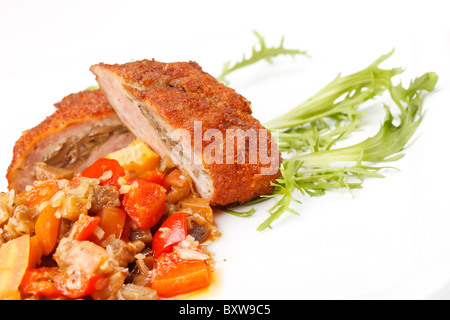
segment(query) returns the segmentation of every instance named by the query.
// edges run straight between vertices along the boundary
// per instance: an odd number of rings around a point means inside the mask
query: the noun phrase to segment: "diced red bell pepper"
[[[119,187],[118,180],[121,177],[125,176],[126,173],[124,168],[120,165],[118,161],[114,159],[100,158],[90,166],[82,172],[82,176],[90,178],[101,178],[107,171],[111,171],[113,175],[109,178],[100,181],[100,185],[109,185]]]
[[[166,192],[165,188],[155,183],[149,182],[140,178],[134,178],[129,180],[130,187],[129,191],[123,196],[122,203],[125,211],[140,228],[149,228],[155,225],[161,218],[165,210],[165,206]]]
[[[86,296],[99,289],[101,289],[98,285],[101,280],[105,278],[105,276],[99,275],[90,275],[88,276],[76,273],[69,275],[65,273],[59,273],[54,279],[55,284],[58,290],[65,296],[72,299],[77,299]]]
[[[51,298],[55,298],[62,295],[56,286],[54,282],[54,278],[60,273],[57,267],[50,268],[48,267],[42,267],[37,269],[30,269],[26,271],[22,279],[21,286],[23,292],[27,294],[31,294],[39,296],[43,296]]]
[[[69,239],[80,240],[78,241],[88,240],[92,234],[99,223],[101,217],[94,216],[90,216],[85,214],[81,214],[78,219],[73,225],[71,230],[69,234]]]
[[[183,212],[179,212],[174,214],[167,218],[153,237],[152,248],[154,252],[154,257],[157,258],[163,253],[170,252],[175,245],[186,238],[187,234],[187,229],[186,214]]]
[[[160,297],[166,298],[195,291],[210,285],[210,276],[207,264],[202,260],[183,260],[174,252],[162,254],[157,260],[156,262],[154,275],[152,281],[152,288],[157,292]]]

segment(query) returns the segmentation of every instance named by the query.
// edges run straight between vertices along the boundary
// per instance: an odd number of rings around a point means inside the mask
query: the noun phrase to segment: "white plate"
[[[66,95],[96,84],[88,66],[98,62],[121,63],[131,59],[154,58],[161,61],[195,60],[208,72],[218,76],[225,61],[239,59],[257,43],[252,31],[256,30],[265,36],[268,46],[278,45],[281,36],[285,35],[285,46],[309,51],[311,58],[280,57],[271,65],[263,62],[230,75],[231,86],[252,101],[254,115],[263,122],[294,107],[323,87],[339,73],[348,74],[364,68],[375,59],[395,47],[396,52],[383,66],[407,68],[401,79],[407,81],[428,71],[435,71],[440,77],[437,90],[425,100],[426,116],[404,158],[394,164],[402,171],[385,171],[386,179],[366,179],[363,190],[354,191],[354,198],[346,191],[335,191],[318,198],[301,197],[301,217],[286,213],[273,225],[273,229],[258,233],[255,228],[266,218],[269,202],[255,206],[256,214],[248,219],[220,213],[215,216],[222,237],[210,247],[215,254],[219,281],[206,298],[225,299],[444,299],[450,298],[450,212],[448,204],[449,159],[448,132],[450,117],[450,25],[446,19],[445,1],[380,1],[376,3],[356,1],[229,1],[222,3],[207,1],[173,1],[169,3],[142,1],[78,1],[16,1],[0,3],[0,27],[2,31],[0,57],[0,92],[2,107],[0,122],[0,171],[5,173],[11,159],[13,146],[22,131],[34,126],[54,111],[52,106]],[[368,130],[361,135],[373,134],[383,116],[382,111],[368,114]],[[6,191],[6,179],[1,179],[1,189]]]

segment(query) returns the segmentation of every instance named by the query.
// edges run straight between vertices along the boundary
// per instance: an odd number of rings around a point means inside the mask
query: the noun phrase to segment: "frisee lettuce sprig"
[[[404,71],[400,68],[395,68],[388,70],[381,69],[378,65],[392,55],[393,51],[388,54],[382,56],[376,60],[367,68],[358,72],[343,77],[339,74],[335,79],[313,96],[290,111],[269,121],[264,124],[269,130],[278,129],[279,147],[282,152],[317,151],[324,148],[329,149],[339,141],[348,137],[353,131],[358,130],[362,117],[364,113],[357,110],[362,104],[382,94],[391,84],[391,79]]]
[[[215,78],[221,82],[228,85],[229,83],[226,76],[233,72],[237,70],[251,65],[263,60],[272,63],[274,58],[281,55],[289,55],[293,56],[300,55],[307,55],[307,52],[296,49],[288,49],[284,48],[284,37],[282,37],[279,47],[269,47],[267,46],[264,38],[256,31],[253,32],[258,39],[259,43],[259,50],[256,44],[252,49],[252,53],[250,57],[246,59],[245,53],[241,60],[231,65],[232,61],[225,62],[223,66],[222,73]]]
[[[403,151],[423,119],[423,110],[424,92],[431,92],[437,83],[438,77],[435,73],[429,72],[414,80],[407,89],[403,88],[401,84],[397,86],[390,85],[386,88],[400,113],[396,118],[393,112],[393,107],[385,104],[386,116],[378,132],[373,136],[353,145],[341,148],[333,148],[304,153],[297,153],[288,157],[283,161],[281,173],[282,177],[274,184],[275,189],[271,197],[281,197],[269,211],[270,216],[257,229],[262,230],[271,227],[271,223],[277,219],[286,211],[298,214],[290,205],[292,201],[292,194],[295,189],[299,190],[302,194],[307,194],[311,196],[321,196],[328,190],[333,189],[346,188],[350,190],[357,188],[361,188],[364,178],[371,177],[384,178],[380,171],[388,166],[378,166],[374,164],[396,161],[404,156]]]
[[[272,223],[278,219],[286,212],[298,215],[298,211],[291,206],[295,203],[302,203],[296,197],[297,190],[301,195],[322,196],[328,190],[346,188],[350,191],[362,187],[364,179],[368,177],[383,178],[382,169],[393,167],[378,164],[399,160],[404,156],[403,151],[423,119],[423,110],[424,94],[433,91],[439,78],[434,72],[429,72],[411,81],[408,87],[404,88],[402,84],[394,85],[393,78],[403,73],[404,68],[383,69],[378,66],[393,54],[395,50],[383,55],[363,70],[343,77],[339,74],[335,79],[310,98],[290,111],[271,120],[264,124],[276,137],[284,159],[280,167],[281,176],[274,184],[274,192],[246,204],[250,205],[268,199],[277,199],[274,205],[268,209],[269,217],[258,226],[257,230],[261,231],[272,227]],[[382,99],[386,115],[377,133],[360,142],[346,147],[336,148],[337,143],[351,136],[354,131],[361,130],[360,125],[365,114],[357,108],[376,97]],[[241,216],[250,216],[255,211],[247,211]],[[375,102],[372,107],[381,105]]]

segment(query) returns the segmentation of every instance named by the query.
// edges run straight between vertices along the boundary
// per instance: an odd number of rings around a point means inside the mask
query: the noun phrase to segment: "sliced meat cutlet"
[[[126,146],[134,139],[134,135],[125,127],[117,116],[114,110],[107,101],[101,91],[97,89],[84,91],[66,96],[61,102],[55,104],[56,111],[35,127],[24,132],[14,146],[13,158],[6,175],[9,185],[9,189],[13,189],[17,192],[23,192],[27,185],[32,185],[36,178],[35,167],[36,163],[44,163],[53,167],[69,169],[75,172],[80,172],[100,157]]]
[[[195,62],[186,62],[164,63],[153,60],[144,60],[129,63],[112,65],[101,63],[91,67],[104,94],[123,122],[137,137],[143,140],[154,150],[162,156],[170,155],[175,164],[187,170],[193,179],[197,192],[204,198],[209,200],[211,205],[225,205],[246,202],[264,194],[270,194],[274,188],[270,184],[280,175],[279,168],[281,157],[275,142],[268,131],[253,117],[250,102],[232,89],[222,84],[206,72]],[[255,154],[249,154],[249,148],[242,149],[242,145],[258,145],[256,137],[246,133],[251,131],[257,133],[262,132],[269,137],[263,146],[267,156],[271,157],[272,161],[261,161],[261,150],[257,149]],[[237,142],[233,142],[236,153],[231,162],[225,157],[231,155],[227,152],[227,129],[244,132],[245,141],[236,147]],[[217,141],[213,138],[203,136],[210,129],[219,130],[222,136],[220,147],[205,149],[212,143]],[[193,138],[200,125],[203,139],[198,147]],[[218,160],[216,152],[222,152],[222,161]],[[173,148],[180,148],[182,152],[172,152]],[[214,148],[213,153],[204,152]],[[236,156],[240,152],[241,160]]]

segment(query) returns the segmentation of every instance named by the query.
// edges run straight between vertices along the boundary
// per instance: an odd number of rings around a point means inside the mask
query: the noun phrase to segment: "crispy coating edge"
[[[202,121],[202,132],[210,129],[219,129],[225,137],[226,129],[259,130],[267,130],[253,117],[250,102],[234,90],[222,84],[206,72],[195,62],[186,62],[164,63],[153,60],[144,60],[130,63],[109,65],[102,63],[90,68],[104,68],[121,78],[125,90],[150,106],[170,125],[175,129],[186,129],[194,137],[194,121]],[[259,150],[257,164],[224,164],[203,164],[209,172],[213,181],[214,193],[209,202],[214,205],[225,205],[237,203],[243,203],[262,195],[271,193],[273,189],[270,183],[275,181],[280,175],[279,168],[274,175],[260,175],[261,168],[268,166],[259,163]],[[210,142],[203,141],[203,150]],[[281,155],[277,148],[279,163],[281,163]],[[268,151],[272,142],[268,141]],[[248,159],[248,149],[244,159]],[[225,156],[226,142],[223,147]]]
[[[55,104],[56,111],[36,126],[23,132],[20,138],[17,140],[13,149],[13,157],[7,171],[6,177],[8,181],[10,190],[15,169],[21,165],[24,158],[38,140],[46,136],[51,134],[56,130],[61,129],[72,123],[87,119],[108,116],[115,111],[109,104],[101,91],[100,89],[95,90],[88,90],[77,93],[71,94],[65,97],[59,102]]]

